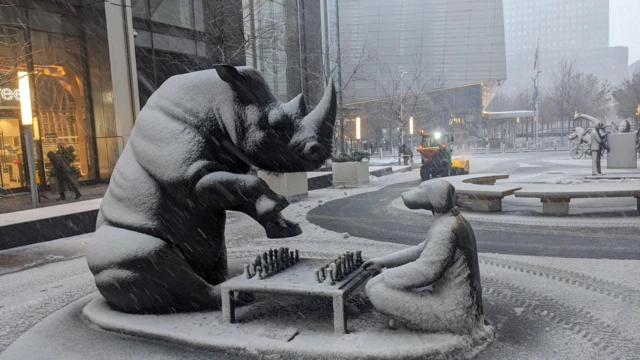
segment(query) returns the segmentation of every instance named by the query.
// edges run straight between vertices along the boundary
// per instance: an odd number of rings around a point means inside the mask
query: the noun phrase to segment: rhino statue
[[[241,211],[263,225],[268,238],[281,238],[299,235],[302,231],[298,225],[284,218],[280,213],[289,204],[285,198],[275,193],[259,177],[248,174],[251,166],[274,172],[296,172],[317,169],[331,155],[336,109],[336,90],[330,81],[318,106],[308,114],[303,96],[299,95],[287,103],[279,102],[260,73],[252,68],[221,65],[212,69],[175,76],[167,80],[149,99],[137,118],[129,139],[115,167],[98,215],[96,229],[88,248],[87,261],[99,291],[113,309],[129,313],[166,313],[218,308],[221,304],[220,284],[229,277],[224,234],[226,210]]]

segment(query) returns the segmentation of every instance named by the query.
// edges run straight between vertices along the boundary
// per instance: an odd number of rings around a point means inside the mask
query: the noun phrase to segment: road
[[[640,259],[640,235],[635,228],[607,226],[601,227],[564,226],[546,225],[544,216],[538,216],[538,225],[529,225],[478,221],[470,220],[475,233],[479,252],[486,253],[605,259]],[[413,245],[423,241],[432,217],[420,212],[413,212],[400,209],[392,204],[402,193],[418,186],[419,181],[391,185],[376,191],[330,201],[310,211],[307,220],[326,229],[338,232],[347,232],[352,235],[382,241]],[[540,183],[551,179],[559,183],[583,180],[590,170],[587,161],[572,161],[566,153],[545,153],[542,159],[538,153],[525,154],[493,155],[475,155],[470,158],[472,172],[499,172],[510,174],[509,183],[519,184]],[[635,198],[625,199],[586,200],[572,202],[572,206],[581,211],[592,211],[591,217],[600,213],[597,207],[612,206],[621,215],[628,215],[636,211],[629,212],[635,205]],[[505,199],[504,208],[508,210],[531,211],[533,207],[541,208],[539,200]],[[585,214],[583,219],[590,219]]]

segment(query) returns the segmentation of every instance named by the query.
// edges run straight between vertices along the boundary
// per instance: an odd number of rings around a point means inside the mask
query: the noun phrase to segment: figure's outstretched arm
[[[449,233],[443,238],[430,240],[418,259],[405,265],[390,269],[382,273],[384,283],[393,288],[402,289],[407,289],[424,287],[432,284],[440,279],[453,262],[456,248],[455,245],[455,237],[453,233]]]
[[[366,270],[380,270],[383,268],[394,268],[417,260],[427,244],[423,242],[418,245],[392,253],[382,257],[370,259],[363,264],[363,268]]]

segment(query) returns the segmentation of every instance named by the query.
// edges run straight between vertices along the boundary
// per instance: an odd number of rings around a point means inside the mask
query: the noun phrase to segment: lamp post
[[[411,116],[409,120],[409,126],[410,142],[411,148],[413,152],[413,140],[414,128],[413,117]]]
[[[406,71],[401,74],[400,79],[400,106],[400,115],[401,135],[401,145],[405,144],[404,143],[404,127],[402,126],[403,116],[403,97],[402,86],[402,82],[403,76],[408,73]],[[400,156],[399,154],[399,158],[400,160]]]
[[[27,162],[31,192],[31,203],[34,208],[38,207],[38,203],[39,199],[35,173],[35,159],[34,152],[33,129],[33,120],[29,77],[27,72],[18,72],[20,97],[21,120],[23,127],[25,142],[25,146],[27,154]]]
[[[359,150],[359,145],[361,137],[361,123],[359,115],[358,117],[356,117],[355,125],[356,127],[355,131],[357,143],[356,142],[358,152]]]

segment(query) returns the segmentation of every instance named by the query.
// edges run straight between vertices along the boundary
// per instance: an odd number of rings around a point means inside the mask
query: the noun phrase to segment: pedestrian
[[[56,172],[56,177],[58,182],[60,197],[57,201],[66,200],[65,191],[68,188],[75,192],[75,199],[79,199],[82,195],[79,190],[79,186],[76,180],[73,178],[71,168],[63,158],[52,151],[48,151],[47,155],[50,161]]]
[[[592,175],[602,175],[601,170],[601,158],[603,153],[605,149],[609,151],[606,141],[607,135],[604,131],[604,127],[601,123],[597,123],[595,127],[591,133],[591,145],[592,167]]]

